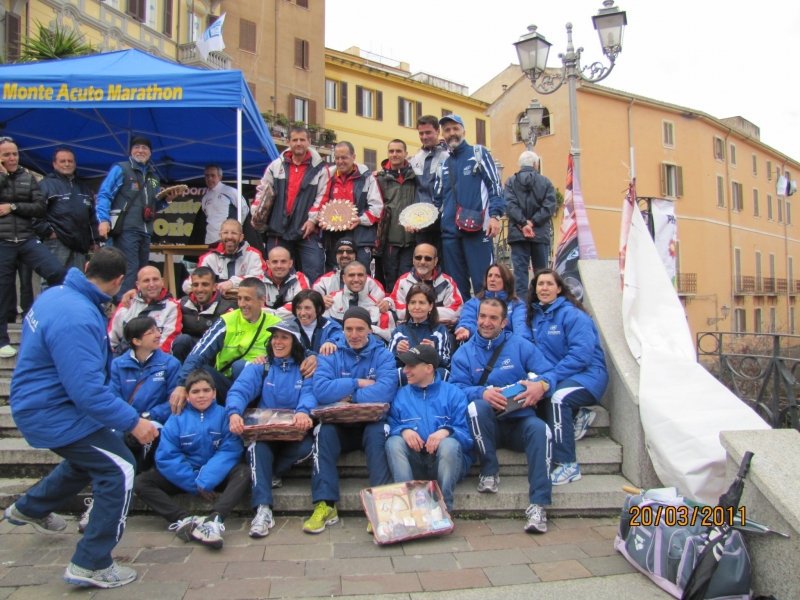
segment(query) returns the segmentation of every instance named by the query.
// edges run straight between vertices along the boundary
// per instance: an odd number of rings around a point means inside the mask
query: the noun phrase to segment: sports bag
[[[654,500],[638,495],[628,495],[622,510],[618,534],[615,540],[615,547],[631,564],[648,577],[658,586],[677,598],[681,598],[708,538],[709,530],[708,515],[713,514],[708,507],[698,510],[695,506],[689,505],[680,496],[665,502]],[[740,531],[731,528],[720,543],[722,554],[704,597],[709,600],[748,600],[751,596],[751,564],[745,541]]]

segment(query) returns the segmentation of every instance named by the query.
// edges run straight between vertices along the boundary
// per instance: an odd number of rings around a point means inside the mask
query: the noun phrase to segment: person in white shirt
[[[205,214],[207,221],[205,243],[209,244],[219,241],[219,232],[224,221],[230,218],[239,220],[242,225],[249,212],[247,202],[238,194],[237,190],[221,182],[223,173],[220,167],[215,164],[210,164],[205,167],[204,173],[207,191],[201,200],[201,207]],[[241,208],[241,217],[238,213],[237,197]]]

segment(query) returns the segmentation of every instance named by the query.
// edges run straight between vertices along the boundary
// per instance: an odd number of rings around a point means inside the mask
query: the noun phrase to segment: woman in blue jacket
[[[598,404],[607,386],[608,378],[604,355],[597,330],[591,318],[558,273],[550,269],[543,269],[537,272],[529,288],[527,320],[534,342],[545,357],[554,364],[557,387],[546,407],[548,424],[554,432],[553,459],[555,467],[551,475],[553,485],[562,485],[582,478],[576,458],[575,441],[583,437],[596,414],[586,407]]]
[[[246,407],[260,396],[257,408],[294,409],[293,425],[308,431],[301,441],[291,442],[256,441],[248,447],[251,465],[252,481],[252,506],[257,510],[249,531],[250,537],[266,537],[274,524],[272,509],[273,504],[272,487],[273,474],[278,478],[293,465],[311,455],[314,438],[311,434],[312,421],[309,413],[318,404],[312,392],[312,380],[303,378],[300,372],[300,365],[304,359],[304,352],[299,326],[293,321],[281,323],[267,328],[272,334],[267,347],[267,364],[248,364],[229,391],[226,401],[226,407],[232,432],[238,434],[243,432],[244,422],[241,416]]]
[[[464,304],[455,335],[457,341],[464,342],[474,335],[477,329],[477,318],[481,301],[485,298],[498,298],[507,304],[508,310],[506,330],[531,340],[530,330],[525,323],[526,314],[524,302],[517,297],[515,287],[515,277],[509,268],[501,264],[494,264],[489,267],[484,276],[483,290]]]
[[[408,320],[393,331],[390,342],[389,349],[395,357],[401,373],[401,384],[405,385],[407,381],[405,375],[402,371],[403,364],[399,358],[399,355],[420,344],[427,344],[432,346],[439,356],[439,367],[437,371],[444,381],[448,378],[451,359],[451,344],[449,331],[439,321],[435,293],[431,287],[425,284],[415,284],[410,289],[406,297],[406,312]]]
[[[303,289],[292,298],[292,313],[299,329],[302,344],[305,350],[324,356],[328,356],[344,345],[344,336],[341,326],[335,321],[322,316],[326,309],[322,295],[314,289]]]

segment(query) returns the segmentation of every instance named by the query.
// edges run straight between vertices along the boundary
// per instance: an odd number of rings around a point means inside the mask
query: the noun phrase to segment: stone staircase
[[[622,486],[631,484],[621,474],[623,448],[609,437],[610,414],[598,405],[596,418],[586,437],[577,443],[577,456],[583,476],[579,482],[553,488],[553,503],[547,513],[554,516],[618,516],[625,497]],[[60,462],[60,458],[48,450],[31,448],[21,436],[13,421],[8,403],[10,380],[16,362],[16,358],[0,360],[0,509],[9,505]],[[498,454],[501,467],[501,482],[498,494],[480,494],[476,492],[478,470],[474,466],[466,479],[458,485],[455,500],[456,514],[463,516],[520,516],[528,504],[527,466],[524,454],[502,450]],[[286,514],[308,514],[312,508],[308,463],[293,468],[284,478],[282,487],[275,490],[275,511]],[[341,512],[362,512],[359,491],[368,486],[365,458],[362,452],[354,452],[339,458],[341,501],[337,504]],[[208,507],[202,499],[187,494],[180,499],[189,506]],[[9,326],[12,344],[19,345],[20,325]],[[83,509],[82,497],[65,506],[65,510],[77,512]],[[147,511],[146,507],[139,500],[133,506],[133,511]],[[245,511],[249,510],[249,498],[239,507]]]

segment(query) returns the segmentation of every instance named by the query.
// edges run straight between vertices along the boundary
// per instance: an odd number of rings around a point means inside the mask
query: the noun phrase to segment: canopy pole
[[[237,217],[240,222],[242,221],[242,209],[241,200],[243,196],[242,191],[242,148],[243,144],[242,139],[242,109],[238,108],[237,111],[237,191],[238,195],[237,202]]]

